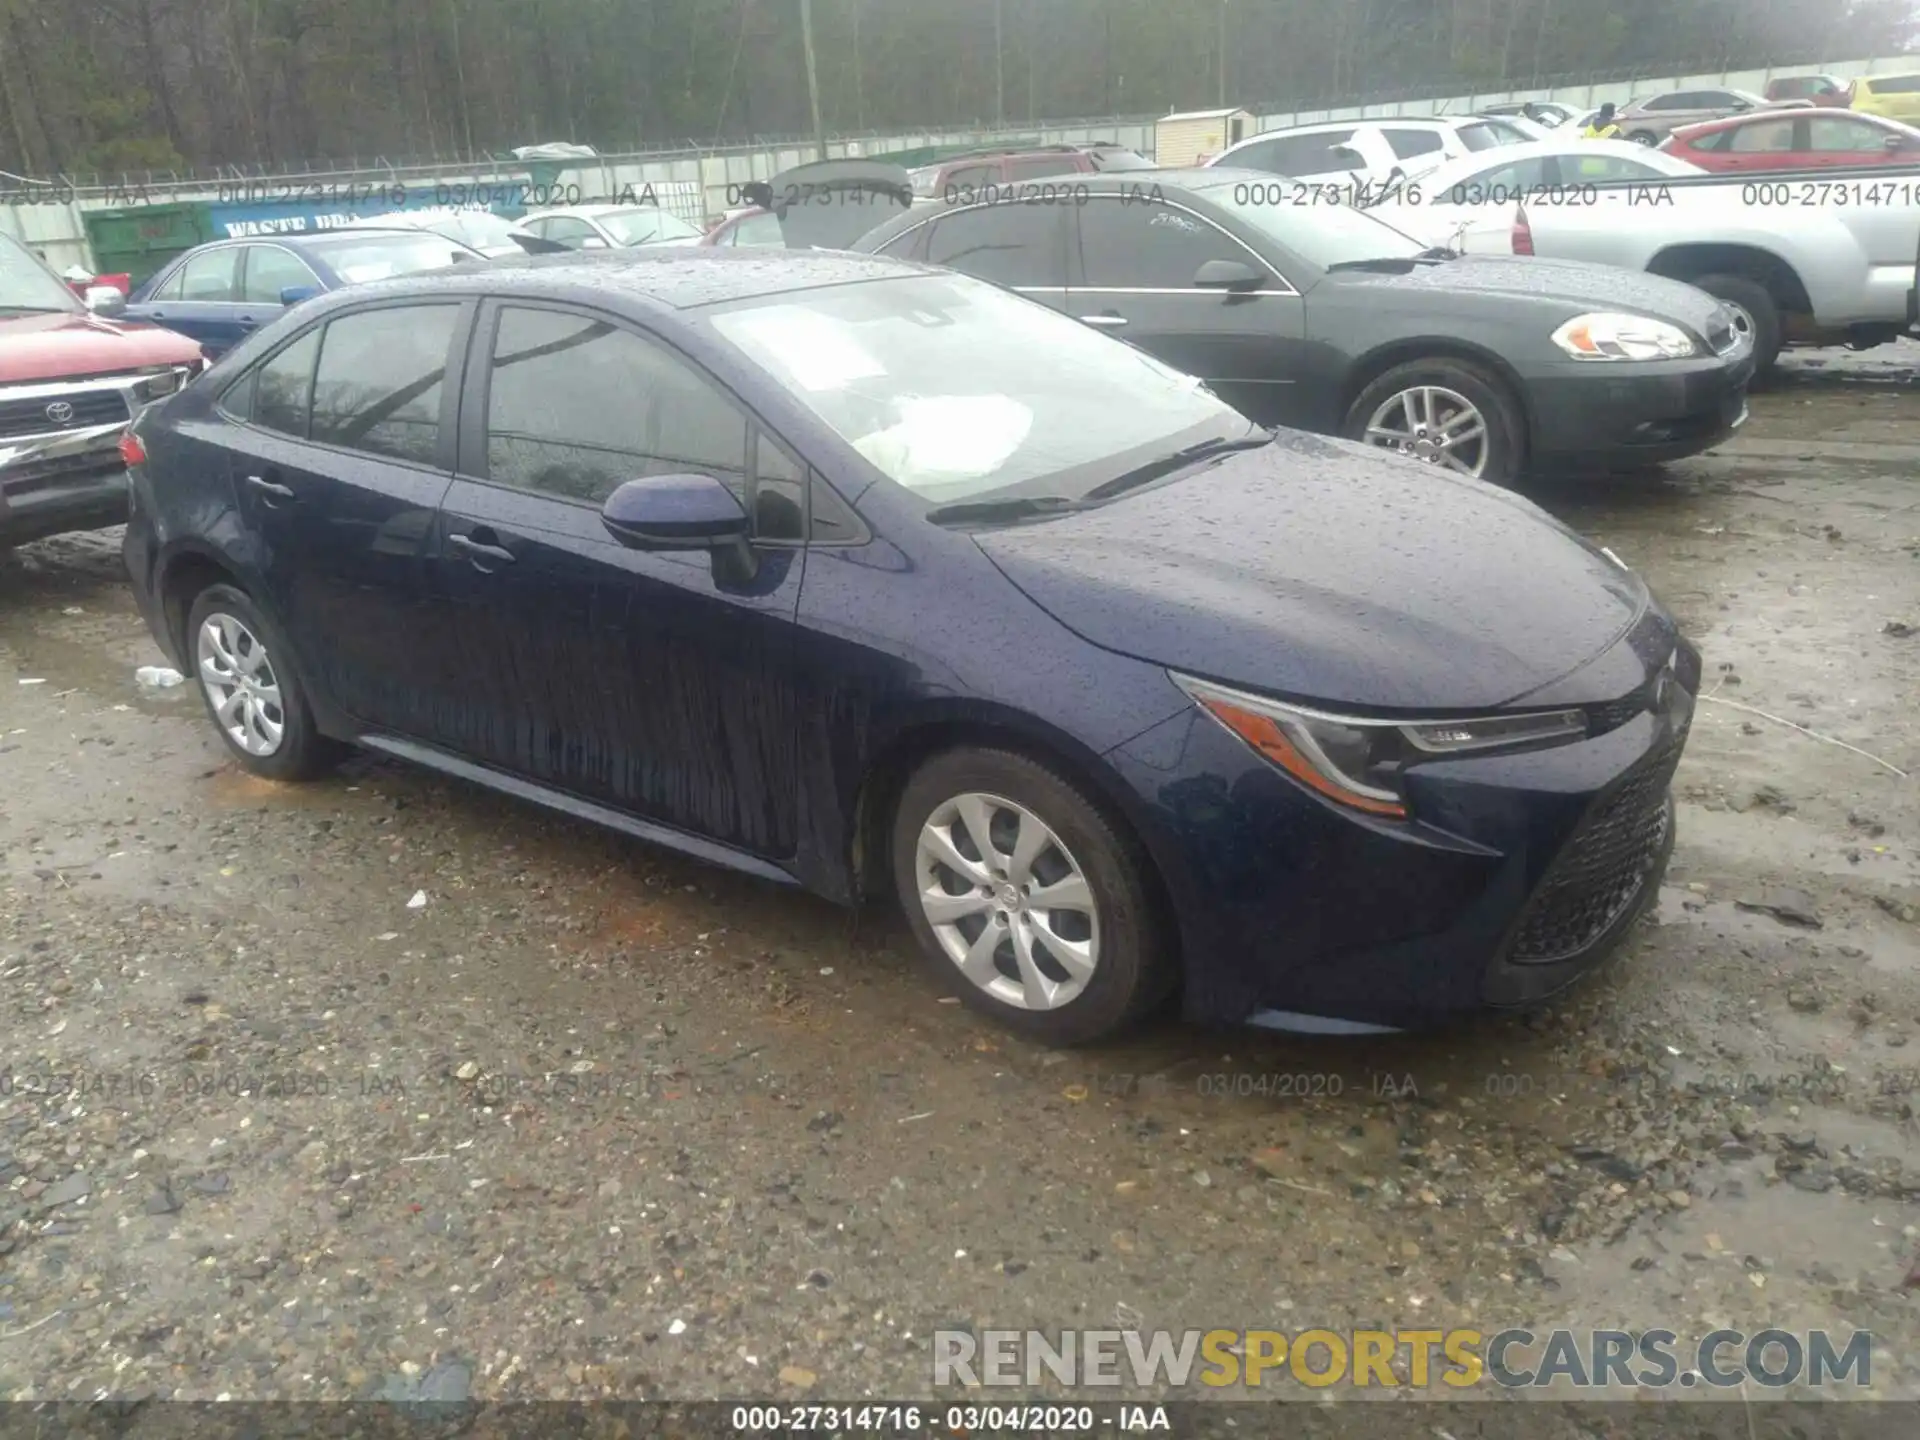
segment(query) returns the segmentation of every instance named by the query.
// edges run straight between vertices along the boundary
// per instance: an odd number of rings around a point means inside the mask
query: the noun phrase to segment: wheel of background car
[[[231,754],[251,773],[276,780],[305,779],[322,772],[335,757],[338,748],[319,733],[286,647],[243,590],[217,583],[200,592],[190,608],[186,634],[188,650],[209,714]]]
[[[1657,145],[1659,137],[1649,130],[1636,130],[1629,133],[1627,137],[1631,142],[1650,147]]]
[[[1774,365],[1781,347],[1781,322],[1777,303],[1765,287],[1756,281],[1742,275],[1715,273],[1694,278],[1688,282],[1725,302],[1735,312],[1736,326],[1744,324],[1753,337],[1756,379],[1768,373]]]
[[[964,747],[935,756],[909,779],[894,816],[892,859],[899,897],[923,954],[941,983],[956,990],[964,1003],[1045,1044],[1074,1045],[1109,1036],[1137,1020],[1170,992],[1175,974],[1164,925],[1151,900],[1144,854],[1077,786],[1049,767],[1012,752]]]
[[[1439,356],[1396,365],[1366,386],[1348,409],[1343,434],[1467,476],[1503,485],[1519,472],[1524,450],[1524,428],[1520,409],[1504,382],[1484,368],[1454,357]]]

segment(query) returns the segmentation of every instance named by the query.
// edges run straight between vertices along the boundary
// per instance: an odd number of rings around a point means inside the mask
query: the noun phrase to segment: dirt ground
[[[943,1327],[1625,1326],[1872,1329],[1877,1396],[1920,1396],[1920,1305],[1904,1287],[1920,1226],[1920,864],[1920,721],[1920,380],[1900,351],[1797,360],[1724,450],[1658,473],[1538,497],[1649,576],[1706,654],[1707,692],[1681,772],[1679,848],[1661,903],[1608,972],[1550,1011],[1417,1038],[1316,1042],[1163,1023],[1122,1044],[1075,1054],[1040,1051],[978,1021],[917,969],[897,915],[853,915],[415,770],[367,757],[306,788],[254,782],[227,762],[191,688],[144,689],[134,669],[160,660],[124,590],[114,532],[28,546],[0,567],[0,1397],[905,1397],[931,1394],[929,1334]]]

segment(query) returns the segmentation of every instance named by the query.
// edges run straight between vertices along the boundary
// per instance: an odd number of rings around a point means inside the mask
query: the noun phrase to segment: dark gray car
[[[1103,330],[1196,377],[1255,420],[1360,438],[1481,478],[1506,481],[1524,470],[1583,471],[1660,462],[1705,450],[1743,420],[1753,349],[1720,302],[1689,285],[1603,266],[1528,257],[1462,256],[1433,248],[1350,206],[1327,203],[1298,182],[1256,172],[1209,168],[1076,178],[1070,187],[914,210],[878,226],[850,248],[947,266],[1000,284]]]

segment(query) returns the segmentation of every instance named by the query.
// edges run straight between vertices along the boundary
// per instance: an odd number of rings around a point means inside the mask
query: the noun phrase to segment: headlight
[[[1421,760],[1477,751],[1534,747],[1577,739],[1587,734],[1587,716],[1579,709],[1512,714],[1450,720],[1388,720],[1340,715],[1282,703],[1169,671],[1170,677],[1206,712],[1270,762],[1326,798],[1368,814],[1399,819],[1408,815],[1401,778],[1406,767]]]
[[[1676,325],[1646,317],[1619,313],[1604,312],[1581,315],[1561,325],[1550,337],[1560,349],[1577,359],[1608,360],[1646,360],[1684,358],[1699,353],[1695,341]]]

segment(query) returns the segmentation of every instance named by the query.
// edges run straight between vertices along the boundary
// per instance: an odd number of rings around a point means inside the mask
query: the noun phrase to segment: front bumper
[[[1665,462],[1696,454],[1720,442],[1747,419],[1747,388],[1754,371],[1752,347],[1743,345],[1733,353],[1687,360],[1649,362],[1569,361],[1547,367],[1532,377],[1528,386],[1531,465],[1544,472],[1595,471]]]
[[[1699,652],[1679,640],[1672,671],[1655,673],[1634,696],[1588,708],[1596,732],[1579,743],[1528,752],[1428,761],[1408,777],[1413,822],[1378,821],[1312,796],[1199,711],[1178,715],[1107,756],[1149,810],[1148,842],[1172,896],[1183,949],[1186,1015],[1194,1020],[1328,1030],[1426,1028],[1485,1008],[1532,1005],[1582,978],[1610,954],[1657,891],[1674,838],[1669,783],[1689,727],[1699,679]]]
[[[55,534],[110,527],[127,521],[129,505],[128,477],[118,444],[128,425],[154,398],[177,391],[198,373],[198,366],[178,365],[140,372],[73,381],[57,380],[0,387],[0,545],[23,544]]]
[[[10,444],[0,447],[0,545],[19,545],[60,533],[105,528],[126,521],[128,510],[128,478],[116,444],[124,425],[115,425],[32,448]]]

